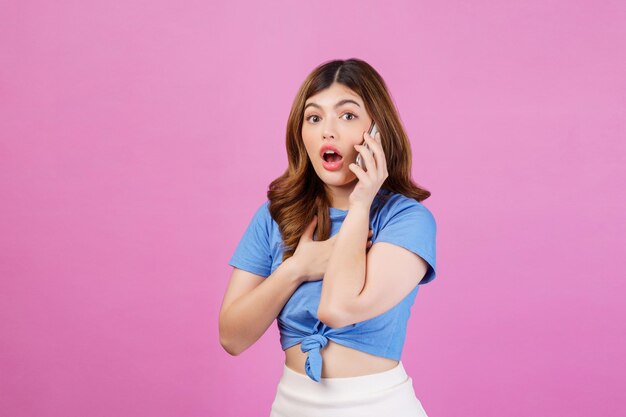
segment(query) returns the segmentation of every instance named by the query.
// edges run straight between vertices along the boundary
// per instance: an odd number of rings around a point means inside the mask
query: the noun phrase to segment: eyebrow
[[[340,100],[334,107],[335,108],[337,108],[347,103],[351,103],[356,104],[359,108],[360,106],[356,101],[349,99],[342,99],[344,100]],[[321,109],[321,108],[318,104],[314,103],[310,102],[312,103],[308,103],[304,108],[305,111],[309,106],[313,106]]]

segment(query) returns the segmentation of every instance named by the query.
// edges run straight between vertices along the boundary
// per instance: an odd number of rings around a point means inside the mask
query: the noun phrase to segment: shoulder
[[[374,245],[378,242],[388,242],[409,250],[424,259],[430,266],[424,279],[419,284],[430,282],[435,277],[436,259],[436,243],[437,227],[434,215],[425,205],[414,199],[401,194],[392,194],[381,210],[378,228],[375,232],[372,241]]]
[[[389,193],[384,205],[381,210],[381,215],[385,222],[396,220],[417,221],[436,227],[436,221],[434,216],[430,209],[417,200],[399,193]]]
[[[259,205],[257,205],[257,211],[256,209],[257,214],[262,215],[262,216],[271,218],[269,211],[269,206],[270,202],[269,200],[265,200]]]
[[[278,225],[272,216],[269,208],[270,206],[270,200],[266,200],[257,206],[253,219],[253,222],[262,227],[268,234],[272,235],[276,233],[278,229]]]
[[[248,214],[248,223],[247,230],[250,231],[254,230],[256,234],[262,233],[270,235],[273,228],[273,221],[269,211],[269,201],[264,201],[264,202],[253,205],[253,209],[252,215]]]
[[[271,216],[269,210],[269,200],[265,200],[261,204],[257,204],[255,210],[253,217],[255,221],[263,222],[268,224],[271,220]]]

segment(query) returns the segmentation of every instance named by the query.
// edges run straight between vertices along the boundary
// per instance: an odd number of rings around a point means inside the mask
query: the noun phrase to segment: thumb
[[[317,217],[318,216],[314,215],[312,221],[308,224],[303,233],[300,239],[301,240],[308,241],[312,241],[313,233],[317,224]]]

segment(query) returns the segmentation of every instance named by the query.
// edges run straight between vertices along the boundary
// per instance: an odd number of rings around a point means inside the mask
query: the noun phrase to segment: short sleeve
[[[259,275],[266,277],[270,275],[271,271],[272,259],[270,248],[270,234],[272,221],[268,206],[270,201],[266,201],[257,209],[246,229],[233,254],[228,265]]]
[[[436,277],[436,222],[434,216],[425,206],[413,199],[406,198],[406,200],[397,201],[390,210],[377,235],[371,242],[388,242],[402,247],[416,254],[425,260],[428,266],[427,272],[418,285],[422,285],[430,282]]]

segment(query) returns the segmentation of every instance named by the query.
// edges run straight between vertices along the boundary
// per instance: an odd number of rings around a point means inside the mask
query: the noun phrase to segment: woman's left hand
[[[349,198],[349,203],[350,207],[359,205],[368,208],[370,207],[373,200],[382,185],[388,176],[386,161],[384,152],[382,146],[379,131],[373,139],[367,132],[364,132],[364,137],[366,142],[370,149],[363,145],[354,145],[358,152],[359,151],[366,170],[364,170],[355,163],[351,163],[348,167],[357,176],[359,180]]]

